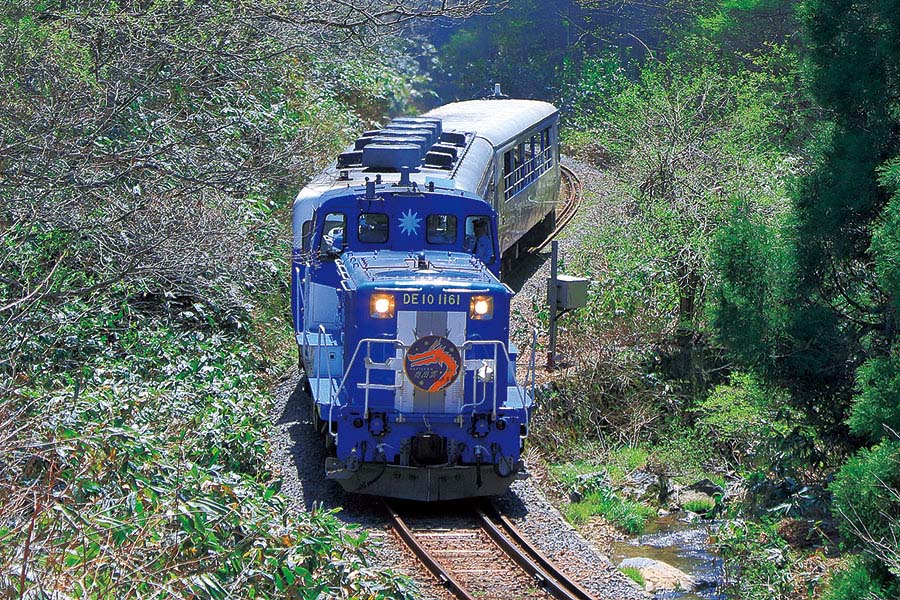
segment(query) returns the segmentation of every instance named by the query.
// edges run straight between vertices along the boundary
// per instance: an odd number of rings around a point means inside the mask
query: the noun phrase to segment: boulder
[[[724,495],[725,489],[717,484],[708,479],[703,479],[695,483],[684,488],[686,490],[693,491],[704,494],[712,498],[718,495]]]
[[[657,476],[646,471],[636,470],[627,475],[621,489],[623,494],[634,499],[643,499],[648,497],[654,495],[654,487],[658,484],[658,480]]]
[[[665,562],[648,558],[637,557],[625,559],[619,564],[619,568],[628,567],[637,569],[645,580],[645,589],[649,592],[660,590],[679,590],[692,591],[698,586],[695,579],[683,571]]]
[[[692,502],[702,502],[711,504],[715,504],[715,499],[724,495],[725,489],[720,486],[707,479],[704,479],[681,489],[677,493],[677,504],[683,507],[686,504]]]
[[[582,474],[577,476],[573,485],[569,492],[569,500],[574,503],[582,501],[586,495],[605,487],[609,486],[609,478],[607,472],[602,470],[594,472]]]

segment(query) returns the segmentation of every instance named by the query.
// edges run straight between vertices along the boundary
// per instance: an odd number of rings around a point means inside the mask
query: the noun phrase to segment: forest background
[[[290,199],[357,132],[396,114],[484,94],[498,80],[509,95],[553,100],[562,110],[566,153],[613,173],[627,192],[621,225],[586,239],[607,257],[601,263],[573,258],[571,267],[596,281],[569,343],[591,343],[599,359],[565,376],[545,400],[534,445],[587,459],[614,460],[624,449],[641,450],[644,463],[664,473],[674,462],[737,473],[747,485],[746,521],[723,536],[724,552],[740,570],[735,597],[894,598],[900,596],[900,182],[900,6],[896,1],[736,0],[646,3],[597,0],[434,3],[244,2],[68,2],[13,0],[0,7],[0,371],[0,594],[65,588],[77,596],[169,595],[271,596],[298,589],[310,594],[400,597],[413,593],[407,580],[370,564],[365,535],[347,529],[329,513],[292,511],[266,461],[271,383],[293,362],[286,291]],[[795,567],[812,552],[788,545],[783,523],[806,523],[812,549],[840,546],[842,558],[834,572],[810,588]]]

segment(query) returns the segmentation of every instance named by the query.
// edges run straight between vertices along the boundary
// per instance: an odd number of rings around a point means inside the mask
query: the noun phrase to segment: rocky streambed
[[[719,527],[720,522],[700,519],[695,513],[678,511],[666,514],[649,523],[644,534],[613,543],[610,554],[611,561],[620,568],[630,567],[640,572],[645,581],[645,589],[653,594],[656,599],[693,599],[716,600],[724,599],[724,570],[722,561],[709,539]]]
[[[609,556],[611,563],[643,584],[645,590],[658,599],[693,599],[716,600],[725,598],[725,568],[714,542],[715,534],[723,522],[705,517],[689,508],[712,515],[725,500],[735,494],[740,484],[735,481],[728,490],[708,479],[702,479],[689,485],[679,485],[666,478],[639,469],[628,474],[623,482],[612,483],[606,472],[602,470],[580,475],[568,492],[570,502],[581,502],[599,493],[606,498],[612,495],[632,503],[638,502],[645,507],[658,506],[656,516],[645,522],[641,535],[595,538]]]

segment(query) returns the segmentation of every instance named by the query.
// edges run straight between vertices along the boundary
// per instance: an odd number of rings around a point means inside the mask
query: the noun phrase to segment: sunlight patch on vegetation
[[[636,534],[642,533],[645,525],[648,520],[656,515],[656,510],[646,505],[636,501],[621,499],[610,488],[604,488],[585,495],[581,501],[568,504],[563,508],[563,512],[567,519],[574,525],[582,525],[594,516],[600,516],[616,526],[629,533]]]

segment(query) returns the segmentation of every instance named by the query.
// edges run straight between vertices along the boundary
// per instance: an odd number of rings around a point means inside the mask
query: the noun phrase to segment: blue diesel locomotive
[[[528,231],[552,228],[559,187],[558,112],[552,105],[537,101],[490,99],[449,104],[417,117],[395,118],[383,129],[367,132],[338,157],[337,162],[302,190],[293,204],[292,312],[301,365],[307,375],[313,404],[313,419],[330,450],[325,474],[351,492],[427,501],[502,494],[521,470],[520,452],[528,427],[533,391],[516,381],[517,348],[509,342],[509,313],[512,290],[500,281],[501,258],[515,256]]]

